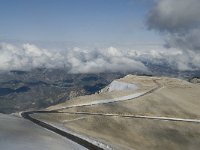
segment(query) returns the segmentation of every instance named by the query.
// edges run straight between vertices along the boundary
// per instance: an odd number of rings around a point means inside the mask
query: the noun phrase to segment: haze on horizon
[[[171,68],[183,71],[188,70],[200,70],[200,21],[199,17],[200,13],[199,7],[200,1],[196,0],[183,0],[179,1],[169,0],[87,0],[62,0],[58,1],[52,0],[36,0],[32,1],[20,0],[1,0],[0,11],[1,26],[0,31],[0,70],[10,70],[14,69],[27,70],[33,68],[41,67],[56,68],[65,66],[71,73],[83,73],[113,71],[139,71],[148,72],[148,68],[143,62],[149,62],[156,65],[161,64],[168,64]]]

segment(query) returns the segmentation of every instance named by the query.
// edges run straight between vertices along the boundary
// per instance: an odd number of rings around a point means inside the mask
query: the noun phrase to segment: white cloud
[[[134,58],[130,58],[121,50],[117,49],[113,47],[110,47],[106,49],[105,49],[83,50],[79,48],[75,48],[68,52],[67,56],[68,62],[71,66],[71,68],[68,72],[75,73],[85,73],[92,72],[92,73],[109,71],[113,72],[114,71],[147,71],[147,68],[139,61],[134,60]]]
[[[152,8],[148,13],[147,22],[149,29],[153,29],[158,31],[165,36],[165,43],[166,41],[165,47],[170,48],[167,50],[166,48],[166,54],[159,51],[155,52],[156,56],[156,58],[160,57],[167,61],[172,66],[181,70],[192,70],[194,69],[199,70],[200,68],[200,19],[200,0],[156,0]],[[175,53],[171,52],[172,49]]]
[[[149,28],[150,29],[154,29],[160,31],[160,32],[165,34],[166,38],[166,45],[169,47],[174,47],[179,48],[186,51],[200,51],[200,16],[200,1],[198,0],[155,0],[155,4],[149,12],[147,20],[147,24]]]
[[[172,48],[168,49],[161,46],[157,49],[151,48],[148,49],[147,47],[143,50],[132,50],[122,49],[111,47],[98,49],[98,48],[90,50],[76,47],[71,49],[59,51],[47,49],[40,48],[35,45],[29,44],[23,44],[20,46],[18,46],[6,43],[0,43],[0,70],[11,70],[15,69],[26,70],[34,68],[42,67],[53,68],[60,68],[64,67],[71,73],[88,73],[113,72],[120,72],[134,71],[147,72],[148,68],[142,63],[149,62],[156,65],[166,63],[172,68],[180,70],[187,70],[200,69],[200,54],[198,54],[193,51],[186,52],[176,48]]]
[[[43,49],[31,44],[24,44],[21,46],[17,46],[5,43],[0,43],[0,70],[5,70],[20,69],[24,70],[39,67],[48,67],[52,68],[59,67],[64,67],[64,66],[68,69],[70,73],[88,73],[97,72],[112,71],[110,72],[117,71],[147,71],[147,68],[140,62],[128,57],[120,50],[113,47],[110,47],[106,49],[101,49],[87,50],[76,47],[72,49],[64,51],[59,51]]]

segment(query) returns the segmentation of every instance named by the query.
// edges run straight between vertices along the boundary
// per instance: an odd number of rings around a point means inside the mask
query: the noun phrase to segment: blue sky
[[[162,41],[156,32],[147,30],[145,24],[145,17],[153,2],[152,0],[0,0],[0,40],[9,39],[15,40],[38,41],[52,41],[95,42],[106,42],[146,44],[153,43],[161,43]]]

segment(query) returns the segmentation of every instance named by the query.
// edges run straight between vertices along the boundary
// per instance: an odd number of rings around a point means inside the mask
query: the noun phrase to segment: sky
[[[15,69],[26,70],[41,67],[53,68],[64,67],[71,73],[86,73],[130,71],[134,71],[149,72],[148,64],[165,67],[180,71],[187,71],[200,70],[200,0],[0,0],[0,70],[11,70]]]
[[[152,31],[148,30],[145,25],[145,17],[152,4],[153,0],[58,0],[0,0],[0,40],[7,39],[34,41],[57,41],[90,42],[99,42],[132,43],[141,44],[161,43],[159,35]]]

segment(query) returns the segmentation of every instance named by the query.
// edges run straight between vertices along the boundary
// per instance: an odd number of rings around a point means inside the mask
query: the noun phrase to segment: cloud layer
[[[0,70],[8,70],[19,69],[26,70],[39,67],[55,68],[64,67],[69,70],[69,73],[93,73],[109,71],[111,72],[120,71],[147,71],[147,69],[141,62],[127,56],[124,52],[112,47],[105,49],[84,50],[76,47],[69,50],[61,51],[43,49],[31,44],[22,44],[22,46],[18,46],[10,44],[2,43],[0,46]]]
[[[150,63],[156,65],[165,64],[169,65],[172,69],[185,70],[189,70],[200,69],[200,55],[192,51],[186,53],[178,49],[174,48],[167,49],[163,47],[155,48],[156,49],[151,48],[151,49],[146,48],[138,50],[130,49],[122,49],[111,47],[107,48],[95,49],[84,49],[76,47],[60,51],[56,50],[46,49],[40,48],[35,45],[31,44],[22,44],[21,46],[17,46],[12,44],[4,43],[0,43],[0,70],[13,70],[17,69],[22,70],[28,70],[34,68],[44,67],[49,68],[61,68],[65,67],[70,73],[89,73],[112,72],[126,72],[132,71],[147,72],[150,70],[143,64]]]

